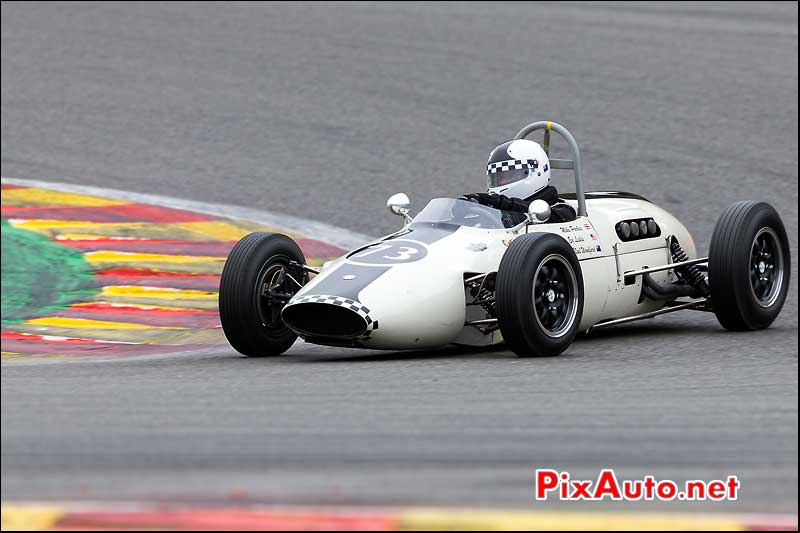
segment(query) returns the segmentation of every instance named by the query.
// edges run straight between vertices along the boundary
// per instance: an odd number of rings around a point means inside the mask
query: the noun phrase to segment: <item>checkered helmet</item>
[[[544,189],[550,182],[550,173],[549,160],[546,154],[539,144],[530,140],[522,139],[509,141],[498,146],[491,152],[487,165],[488,191],[494,193],[521,199],[525,199]]]

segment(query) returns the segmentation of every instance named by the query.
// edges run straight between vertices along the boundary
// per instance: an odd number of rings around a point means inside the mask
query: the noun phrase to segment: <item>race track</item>
[[[488,151],[530,121],[550,118],[568,126],[582,147],[589,189],[628,190],[642,194],[682,218],[705,252],[716,218],[737,199],[769,200],[784,217],[796,265],[798,254],[798,48],[796,3],[451,5],[369,4],[338,6],[39,4],[2,3],[2,176],[89,185],[287,213],[370,235],[386,233],[399,225],[383,206],[390,193],[407,191],[418,209],[430,198],[480,190]],[[2,363],[2,492],[4,500],[122,500],[212,502],[483,505],[532,508],[535,468],[568,469],[574,477],[594,478],[602,467],[614,467],[623,478],[714,479],[736,473],[743,484],[739,501],[722,503],[581,504],[575,507],[797,513],[798,341],[797,267],[793,265],[790,297],[779,320],[767,332],[727,334],[705,313],[678,314],[583,337],[560,358],[523,360],[505,351],[402,353],[359,352],[297,344],[285,358],[247,359],[226,348],[109,361]]]

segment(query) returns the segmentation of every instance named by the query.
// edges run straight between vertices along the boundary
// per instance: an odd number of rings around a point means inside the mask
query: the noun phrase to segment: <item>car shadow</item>
[[[514,356],[501,345],[499,346],[475,347],[449,346],[435,349],[393,351],[349,349],[341,355],[320,355],[309,353],[304,354],[302,349],[291,355],[302,356],[294,359],[298,362],[315,363],[357,363],[403,361],[442,359],[466,357],[473,357],[477,355],[494,356],[508,355]]]
[[[329,348],[305,344],[292,350],[290,354],[294,363],[366,363],[464,358],[490,359],[495,358],[516,358],[515,354],[502,345],[479,347],[449,346],[437,349],[386,351],[341,348],[339,353],[331,354]],[[617,341],[624,339],[638,342],[645,338],[654,342],[662,338],[673,337],[677,335],[730,335],[715,323],[646,323],[642,322],[616,326],[587,333],[582,333],[577,336],[574,343],[575,347],[583,347],[593,342],[602,344],[606,341]],[[552,358],[532,358],[546,361]],[[563,356],[569,356],[569,349]]]

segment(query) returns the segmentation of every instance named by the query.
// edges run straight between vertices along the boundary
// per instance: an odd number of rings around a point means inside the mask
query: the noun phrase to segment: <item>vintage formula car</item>
[[[732,330],[766,329],[777,317],[788,294],[790,268],[789,244],[784,226],[777,212],[767,202],[737,202],[725,211],[715,227],[707,257],[698,257],[693,238],[679,220],[639,195],[621,192],[584,192],[580,151],[572,135],[559,123],[534,122],[517,133],[515,139],[523,139],[535,131],[544,130],[544,148],[549,151],[551,131],[560,135],[571,149],[571,159],[550,159],[551,168],[572,170],[575,178],[575,194],[561,195],[575,210],[574,221],[553,223],[549,203],[533,200],[527,213],[508,213],[462,199],[435,198],[412,219],[408,197],[403,192],[390,197],[387,207],[405,221],[401,230],[367,244],[319,268],[308,266],[296,242],[283,234],[253,233],[243,238],[230,253],[222,274],[219,296],[220,319],[226,337],[236,350],[250,357],[283,354],[299,337],[314,344],[396,350],[431,348],[452,344],[482,346],[503,342],[519,356],[554,356],[567,349],[579,333],[684,310],[713,311],[722,327]]]

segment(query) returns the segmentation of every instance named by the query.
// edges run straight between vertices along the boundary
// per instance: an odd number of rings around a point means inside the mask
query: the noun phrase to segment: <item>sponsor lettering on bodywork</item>
[[[581,221],[577,221],[563,224],[558,228],[561,235],[572,247],[579,259],[602,255],[602,247],[599,243],[593,227],[588,221]]]
[[[544,225],[536,228],[536,231],[541,232],[559,235],[565,239],[571,246],[579,259],[584,259],[602,256],[604,252],[594,229],[589,222],[581,221],[576,221],[555,225]],[[513,243],[514,238],[501,240],[507,248]]]

